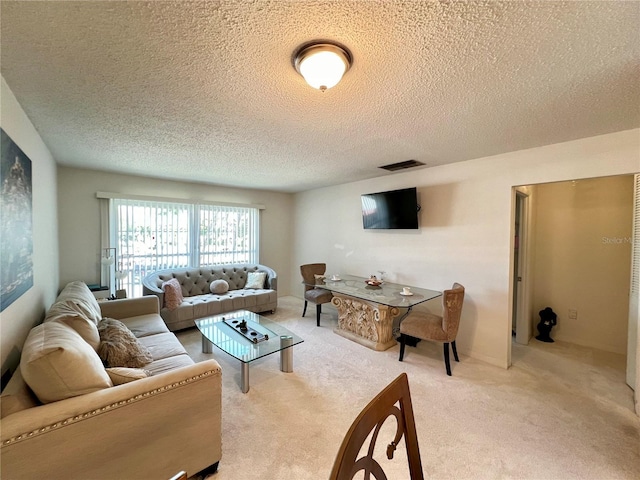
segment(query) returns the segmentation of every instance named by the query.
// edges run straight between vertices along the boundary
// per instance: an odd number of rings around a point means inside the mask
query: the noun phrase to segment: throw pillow
[[[266,277],[266,272],[249,272],[248,275],[247,281],[244,288],[247,289],[263,289]]]
[[[114,385],[119,385],[131,382],[140,379],[145,378],[152,375],[150,371],[142,369],[137,368],[115,367],[110,368],[106,368],[107,373],[112,381]]]
[[[216,280],[212,281],[210,285],[210,289],[211,293],[216,294],[223,294],[228,292],[229,288],[229,283],[224,280],[219,279],[221,280]]]
[[[89,393],[113,386],[111,381],[98,355],[89,344],[83,340],[77,332],[63,323],[53,321],[44,323],[35,327],[30,331],[23,347],[20,364],[20,370],[25,381],[43,404]]]
[[[175,310],[180,306],[183,301],[183,297],[181,285],[177,279],[173,278],[173,279],[167,281],[162,284],[162,289],[164,293],[164,305],[167,309],[171,310]]]
[[[99,347],[100,339],[97,326],[93,321],[77,311],[75,302],[68,300],[55,302],[48,311],[44,322],[55,321],[63,323],[67,325],[77,332],[95,351]]]
[[[105,318],[100,321],[98,328],[101,341],[97,353],[104,363],[106,367],[119,367],[140,368],[152,362],[153,358],[149,350],[142,344],[138,340],[128,328],[123,323],[118,320],[109,318]]]

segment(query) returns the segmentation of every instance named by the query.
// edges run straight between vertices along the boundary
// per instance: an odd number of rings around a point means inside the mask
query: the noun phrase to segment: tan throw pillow
[[[107,373],[112,381],[114,385],[119,385],[131,382],[135,380],[145,378],[152,375],[150,371],[142,369],[136,368],[116,367],[111,368],[106,368]]]
[[[228,292],[229,288],[229,283],[224,280],[219,279],[221,280],[216,280],[212,281],[210,285],[210,289],[211,293],[216,294],[223,294]]]
[[[152,362],[153,358],[149,350],[142,344],[138,340],[128,328],[121,321],[109,318],[105,318],[100,321],[98,328],[101,341],[97,353],[104,363],[106,367],[119,367],[140,368]]]
[[[93,320],[96,325],[102,317],[101,310],[96,298],[85,283],[80,281],[75,281],[67,284],[58,296],[55,302],[64,301],[71,301],[75,306],[78,312]]]
[[[76,306],[72,301],[68,300],[54,303],[48,311],[44,322],[55,321],[63,323],[75,330],[94,350],[97,350],[100,340],[97,325],[91,320],[77,311]]]
[[[248,275],[247,281],[244,288],[247,289],[261,289],[264,287],[264,283],[266,278],[266,272],[249,272]]]
[[[180,306],[183,301],[183,297],[181,285],[177,279],[173,278],[173,279],[167,281],[162,284],[162,289],[164,293],[164,305],[167,309],[171,310],[175,310]]]
[[[25,381],[43,404],[85,394],[113,386],[111,381],[98,355],[88,343],[82,339],[78,333],[63,323],[53,321],[44,323],[35,327],[30,331],[23,347],[20,364],[20,370]]]

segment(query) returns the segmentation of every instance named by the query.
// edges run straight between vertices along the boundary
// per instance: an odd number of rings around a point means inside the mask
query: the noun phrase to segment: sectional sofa
[[[141,478],[166,479],[183,470],[191,476],[203,470],[214,471],[221,458],[221,367],[215,360],[194,363],[173,333],[169,331],[159,314],[159,302],[156,296],[98,302],[83,282],[72,282],[65,287],[41,324],[31,329],[22,351],[20,365],[0,397],[1,415],[1,474],[5,479],[128,479]],[[152,357],[139,374],[129,376],[130,371],[138,372],[142,369],[105,368],[98,354],[104,341],[97,328],[103,317],[120,320]]]
[[[194,326],[196,319],[238,310],[247,310],[258,313],[275,311],[277,307],[277,274],[272,268],[258,264],[229,264],[195,268],[179,268],[160,270],[152,273],[143,278],[143,295],[155,295],[159,300],[161,307],[160,314],[170,330],[174,331]],[[174,279],[180,286],[180,298],[176,305],[168,305],[164,284]],[[264,279],[257,284],[249,282],[250,278],[259,276]],[[216,289],[220,284],[222,288]]]

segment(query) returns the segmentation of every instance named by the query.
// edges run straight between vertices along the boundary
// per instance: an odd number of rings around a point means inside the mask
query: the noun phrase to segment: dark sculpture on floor
[[[557,325],[557,316],[550,307],[546,307],[546,308],[540,311],[539,314],[541,319],[537,326],[539,334],[536,338],[537,340],[550,343],[555,341],[550,337],[550,333],[553,326]]]

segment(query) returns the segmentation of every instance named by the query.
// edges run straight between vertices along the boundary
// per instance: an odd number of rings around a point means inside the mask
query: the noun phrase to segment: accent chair
[[[329,291],[321,288],[316,288],[317,279],[324,276],[326,269],[326,263],[314,263],[299,266],[302,275],[305,289],[304,296],[305,302],[302,316],[304,317],[306,313],[308,302],[316,303],[317,326],[320,326],[321,304],[331,302],[333,294]]]

